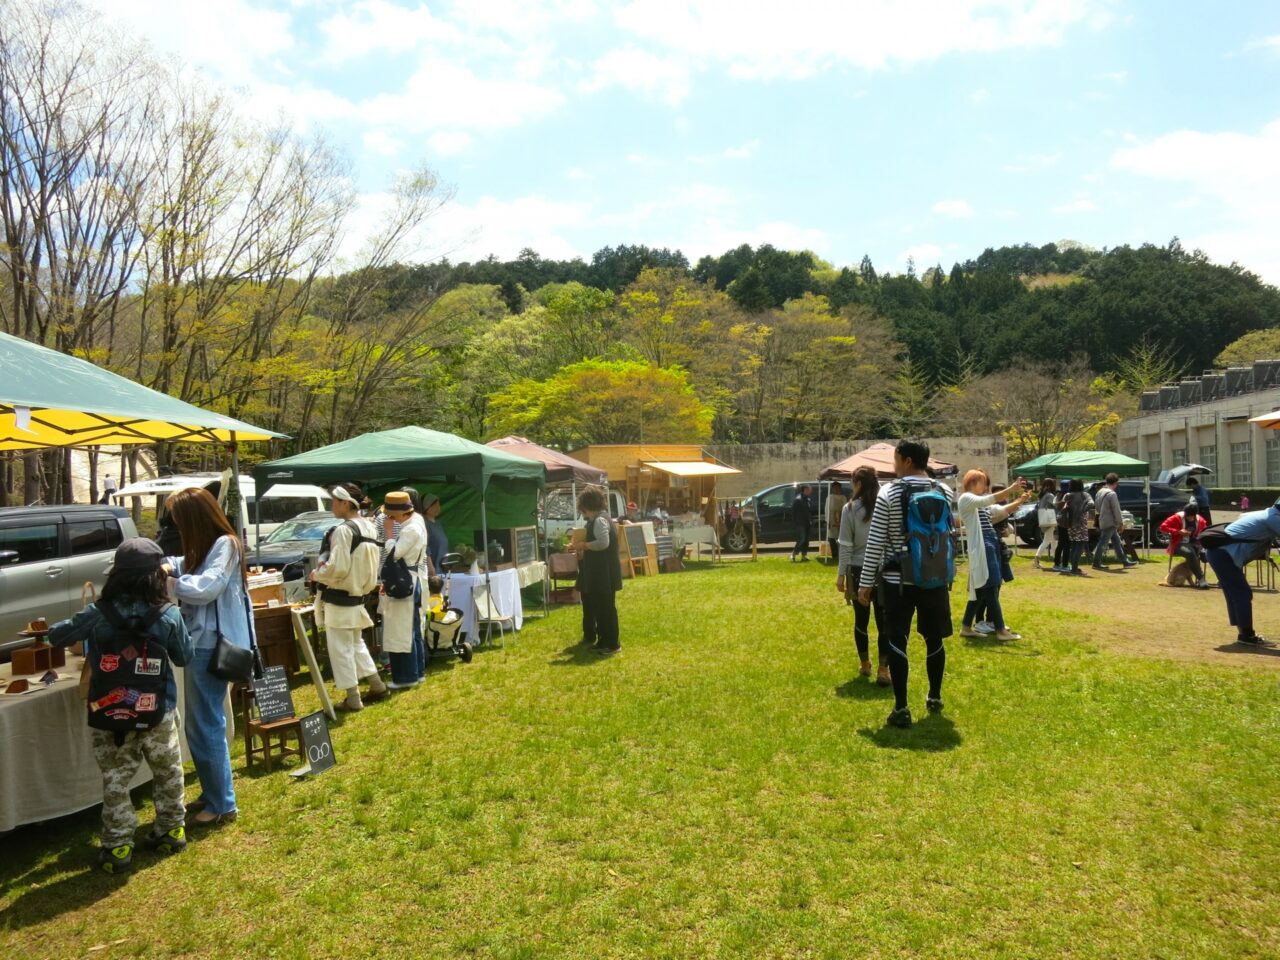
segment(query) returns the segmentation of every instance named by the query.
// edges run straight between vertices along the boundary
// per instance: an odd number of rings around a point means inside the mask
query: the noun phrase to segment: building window
[[[1156,479],[1163,470],[1162,459],[1162,455],[1160,450],[1153,450],[1148,455],[1150,474],[1150,479]]]
[[[1231,481],[1233,486],[1247,486],[1252,484],[1252,446],[1250,442],[1234,443],[1230,444],[1231,468]]]
[[[1280,486],[1280,438],[1268,438],[1265,442],[1266,468],[1266,481],[1269,486]]]
[[[1172,466],[1175,466],[1187,463],[1187,448],[1174,448],[1172,451]]]
[[[1209,469],[1212,474],[1216,475],[1218,466],[1217,461],[1217,448],[1215,444],[1208,446],[1201,446],[1199,449],[1199,464]]]

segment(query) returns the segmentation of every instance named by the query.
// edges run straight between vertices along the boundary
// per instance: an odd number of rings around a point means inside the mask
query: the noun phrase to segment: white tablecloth
[[[47,687],[38,683],[38,675],[25,676],[33,689],[24,694],[9,694],[0,689],[0,833],[21,825],[73,814],[102,802],[102,779],[93,754],[85,706],[77,691],[83,659],[68,655],[66,665],[56,669],[62,679]],[[130,786],[137,787],[152,779],[145,762]],[[182,670],[175,667],[180,713],[184,702]],[[11,678],[11,663],[0,665],[0,678]],[[228,698],[228,744],[234,737]],[[185,735],[180,733],[184,761],[188,758]]]
[[[504,615],[513,616],[516,629],[521,629],[523,622],[523,617],[520,593],[521,588],[519,571],[514,568],[491,572],[490,589],[492,600],[499,611]],[[484,584],[484,574],[475,575],[455,573],[451,575],[449,588],[450,594],[450,604],[463,612],[463,629],[468,640],[474,644],[479,640],[476,634],[476,608],[473,598],[473,588]]]
[[[537,583],[543,582],[547,575],[547,564],[543,561],[535,561],[516,567],[520,588],[523,589]]]
[[[715,550],[719,549],[719,542],[714,528],[709,525],[697,525],[699,526],[678,527],[671,530],[673,542],[677,547],[681,545],[705,544]]]

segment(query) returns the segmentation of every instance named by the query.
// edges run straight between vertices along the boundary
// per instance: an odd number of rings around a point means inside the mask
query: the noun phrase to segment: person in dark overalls
[[[591,486],[578,495],[577,510],[587,520],[584,539],[574,545],[580,564],[578,583],[583,615],[583,644],[592,647],[602,656],[612,656],[620,651],[618,616],[616,606],[616,593],[623,587],[616,528],[607,515],[604,492],[598,487]]]
[[[806,560],[812,535],[812,513],[809,498],[812,489],[806,485],[801,488],[792,505],[792,520],[796,530],[796,542],[791,555],[792,562],[796,561],[798,556],[801,560]]]

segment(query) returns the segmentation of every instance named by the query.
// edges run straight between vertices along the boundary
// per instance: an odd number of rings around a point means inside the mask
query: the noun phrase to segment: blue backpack
[[[949,498],[935,487],[925,490],[915,490],[912,485],[902,484],[903,543],[900,570],[902,584],[924,589],[950,589],[955,577],[954,543],[952,537],[952,510]]]

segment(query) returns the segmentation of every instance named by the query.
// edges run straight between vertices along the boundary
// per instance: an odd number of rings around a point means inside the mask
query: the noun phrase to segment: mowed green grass
[[[912,707],[920,721],[912,731],[885,730],[889,694],[856,677],[850,618],[827,567],[766,559],[629,582],[620,598],[624,654],[606,662],[577,650],[577,608],[529,621],[517,642],[452,668],[437,668],[423,686],[345,720],[332,731],[339,767],[301,783],[282,773],[237,777],[241,821],[165,861],[139,853],[140,870],[124,882],[91,872],[94,814],[0,838],[0,945],[8,957],[766,957],[1095,958],[1275,957],[1280,954],[1280,714],[1275,671],[1137,659],[1108,653],[1090,633],[1139,581],[1099,583],[1096,613],[1060,613],[1046,579],[1006,592],[1011,620],[1028,638],[1014,645],[950,641],[945,715],[924,718],[923,643],[913,638]],[[295,693],[301,706],[315,703],[305,686]]]

